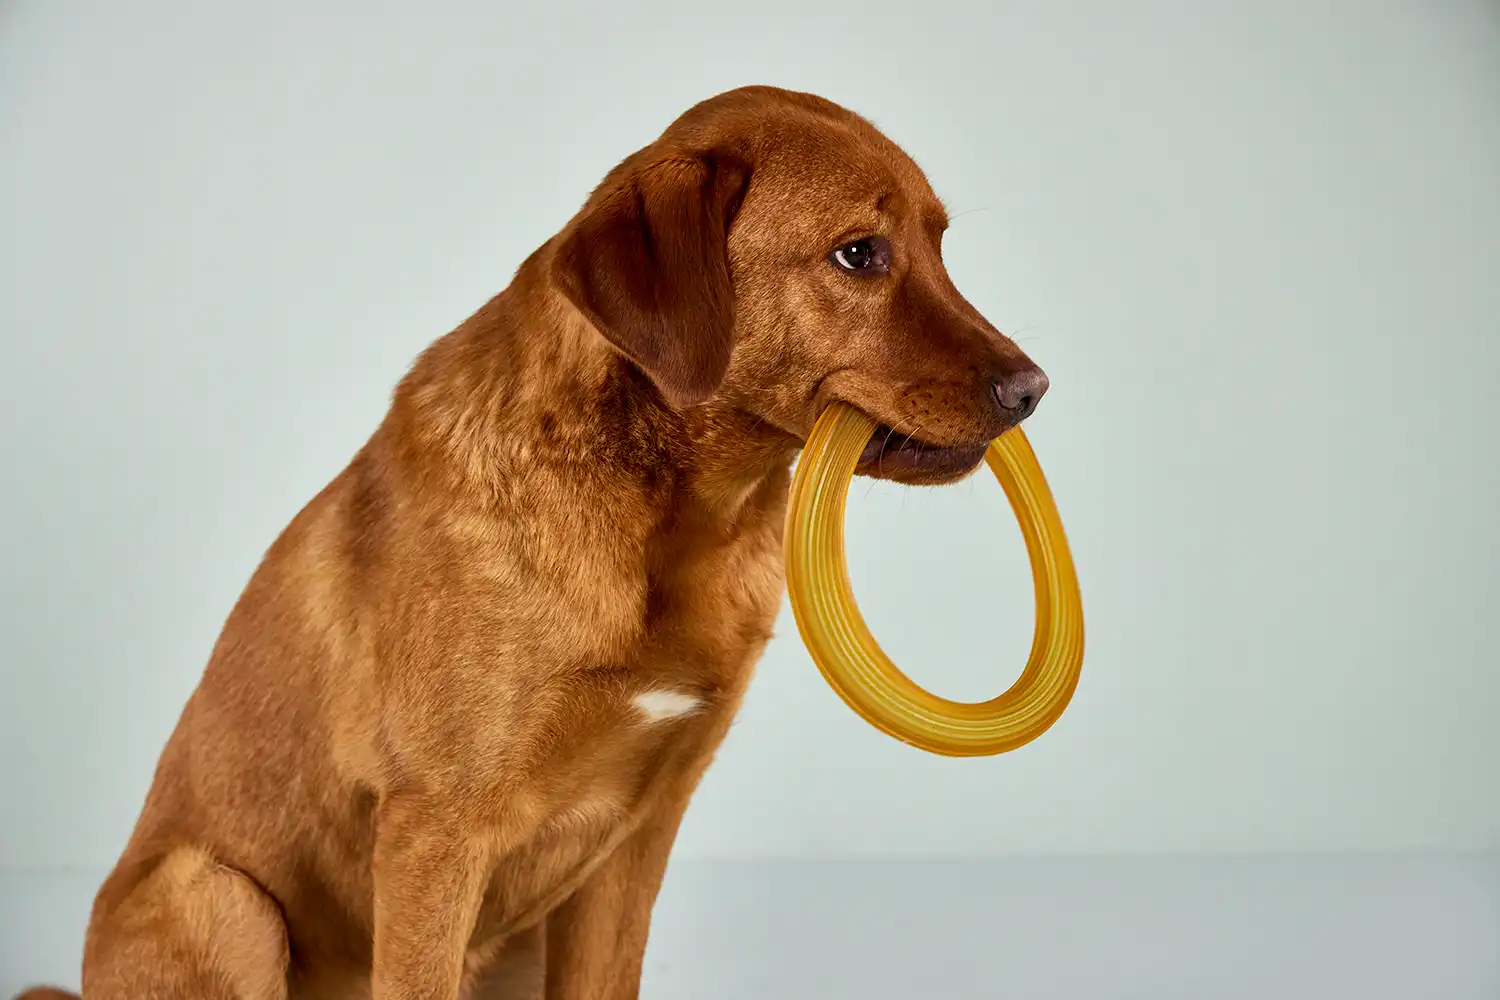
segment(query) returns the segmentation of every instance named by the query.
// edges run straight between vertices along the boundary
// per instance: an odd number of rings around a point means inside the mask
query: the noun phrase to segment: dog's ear
[[[727,255],[727,234],[749,182],[749,168],[733,157],[682,154],[623,164],[599,189],[562,235],[554,257],[553,275],[566,296],[615,348],[646,373],[670,403],[689,406],[710,398],[728,370],[733,339],[734,300]]]

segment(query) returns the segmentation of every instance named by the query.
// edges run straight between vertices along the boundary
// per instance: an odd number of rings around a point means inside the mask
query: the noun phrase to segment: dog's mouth
[[[974,470],[984,457],[990,442],[955,445],[935,445],[907,436],[883,425],[876,428],[860,457],[856,470],[858,474],[909,482],[943,482],[961,478]]]

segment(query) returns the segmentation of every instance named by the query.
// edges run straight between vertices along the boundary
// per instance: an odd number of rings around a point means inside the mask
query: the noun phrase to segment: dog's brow
[[[922,214],[922,221],[929,228],[942,233],[948,228],[950,221],[946,208],[940,201],[925,208]]]
[[[940,201],[924,206],[920,212],[919,218],[924,228],[940,233],[949,227],[949,218],[945,208]],[[884,190],[875,197],[874,208],[877,213],[882,214],[889,212],[899,213],[905,203],[905,198],[899,190]]]

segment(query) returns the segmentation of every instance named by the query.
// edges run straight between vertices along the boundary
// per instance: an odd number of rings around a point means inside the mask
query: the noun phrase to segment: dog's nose
[[[1033,366],[1017,372],[1007,374],[996,379],[992,386],[995,397],[1007,419],[1020,423],[1033,413],[1048,388],[1049,380],[1040,368]]]

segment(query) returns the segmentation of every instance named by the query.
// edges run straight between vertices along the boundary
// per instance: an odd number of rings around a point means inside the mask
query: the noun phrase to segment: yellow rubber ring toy
[[[801,636],[825,679],[848,705],[874,727],[917,748],[940,755],[962,757],[995,755],[1016,749],[1041,735],[1062,715],[1077,688],[1083,656],[1083,614],[1075,570],[1056,506],[1027,438],[1018,427],[992,442],[985,458],[1015,510],[1030,558],[1035,588],[1035,633],[1029,659],[1019,679],[999,697],[980,703],[955,702],[936,696],[911,681],[885,656],[864,622],[853,597],[844,552],[844,515],[849,486],[861,453],[877,425],[854,407],[834,403],[817,420],[799,462],[790,493],[785,546],[790,601]]]

